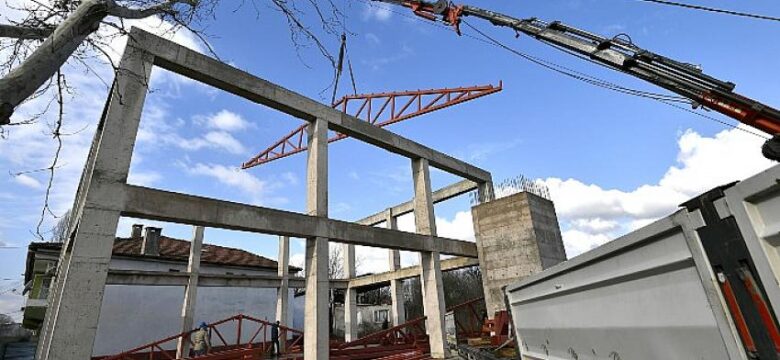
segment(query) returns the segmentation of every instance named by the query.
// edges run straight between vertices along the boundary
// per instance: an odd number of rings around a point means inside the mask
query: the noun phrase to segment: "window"
[[[43,278],[40,291],[37,298],[40,299],[47,299],[49,293],[52,280],[52,278],[50,277]]]
[[[375,310],[374,313],[374,322],[377,323],[383,323],[388,320],[389,314],[389,310]]]

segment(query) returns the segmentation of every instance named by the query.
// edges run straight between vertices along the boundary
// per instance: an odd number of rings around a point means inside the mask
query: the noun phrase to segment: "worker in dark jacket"
[[[279,331],[280,321],[276,321],[275,323],[271,324],[271,337],[273,349],[273,354],[278,355],[282,354],[281,353],[279,338]]]

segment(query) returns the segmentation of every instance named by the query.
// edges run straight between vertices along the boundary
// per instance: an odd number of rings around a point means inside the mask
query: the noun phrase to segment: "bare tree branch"
[[[145,8],[135,9],[120,5],[113,0],[104,0],[107,4],[107,13],[110,15],[125,19],[140,19],[163,13],[171,12],[175,4],[186,4],[193,8],[197,6],[198,2],[195,0],[170,0],[157,5]]]
[[[173,7],[177,4],[185,4],[193,8],[199,3],[195,0],[171,0],[152,6],[139,9],[135,9],[120,5],[114,0],[84,0],[57,26],[53,33],[18,66],[0,80],[0,125],[8,124],[15,108],[27,99],[58,71],[67,60],[74,54],[90,35],[96,32],[107,16],[114,16],[122,18],[136,19],[168,12],[173,13]],[[52,16],[48,15],[43,19],[27,22],[36,23],[43,23]],[[53,7],[48,7],[51,12],[60,13]]]
[[[41,228],[48,214],[57,218],[50,208],[49,200],[63,145],[62,136],[68,136],[62,131],[65,120],[63,91],[69,90],[61,68],[68,61],[82,66],[91,74],[108,87],[110,82],[102,77],[103,72],[95,69],[96,59],[104,58],[115,74],[118,70],[109,53],[112,43],[117,37],[128,36],[128,27],[123,20],[153,17],[170,26],[170,32],[185,28],[200,40],[211,55],[219,59],[216,51],[207,40],[202,24],[214,17],[215,4],[226,3],[219,0],[28,0],[17,5],[8,5],[12,9],[25,14],[21,19],[10,19],[7,24],[0,24],[0,52],[4,57],[0,59],[0,139],[7,139],[11,125],[21,126],[38,122],[43,115],[48,114],[53,105],[58,105],[59,111],[50,125],[56,147],[51,163],[38,170],[49,174],[48,186],[35,235],[43,239]],[[332,0],[247,0],[259,14],[257,3],[267,1],[271,8],[280,12],[287,22],[292,42],[297,50],[313,45],[335,70],[336,61],[328,49],[330,43],[325,37],[336,39],[343,33],[349,33],[344,26],[344,16]],[[44,101],[40,113],[25,114],[25,119],[15,117],[11,124],[11,117],[21,103],[53,94],[52,98]],[[306,20],[310,8],[313,20]],[[317,29],[314,23],[321,25],[321,30]]]
[[[0,24],[0,37],[21,39],[24,40],[37,40],[44,39],[52,34],[53,30],[52,28],[36,28],[19,26],[9,25]]]
[[[52,133],[53,138],[57,141],[56,151],[51,164],[47,169],[50,172],[44,198],[44,203],[36,230],[35,235],[42,241],[44,241],[44,237],[41,231],[41,228],[45,219],[45,214],[48,212],[56,217],[51,211],[50,205],[49,201],[53,184],[55,171],[56,170],[63,143],[62,144],[61,132],[64,115],[64,102],[63,91],[66,86],[63,75],[60,71],[57,71],[57,101],[59,109],[56,123]]]

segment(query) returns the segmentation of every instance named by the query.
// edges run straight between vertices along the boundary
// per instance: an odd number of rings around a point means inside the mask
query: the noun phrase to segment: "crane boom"
[[[432,4],[424,1],[372,0],[408,7],[417,15],[429,20],[440,20],[452,25],[460,36],[460,25],[462,16],[470,16],[486,20],[497,26],[507,27],[576,55],[628,74],[656,85],[691,100],[695,103],[716,111],[773,136],[763,147],[764,156],[773,160],[780,161],[780,111],[772,107],[734,92],[735,83],[720,80],[703,72],[699,67],[674,60],[638,47],[630,41],[618,37],[608,38],[555,21],[550,23],[534,18],[520,19],[507,15],[467,5],[453,5],[444,0]]]

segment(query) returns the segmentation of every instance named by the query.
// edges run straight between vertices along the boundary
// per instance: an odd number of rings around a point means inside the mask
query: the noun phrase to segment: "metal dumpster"
[[[780,352],[780,335],[777,331],[777,310],[780,303],[780,253],[780,165],[743,181],[719,187],[688,201],[675,213],[582,255],[508,286],[506,290],[522,357],[529,359],[777,359]]]

